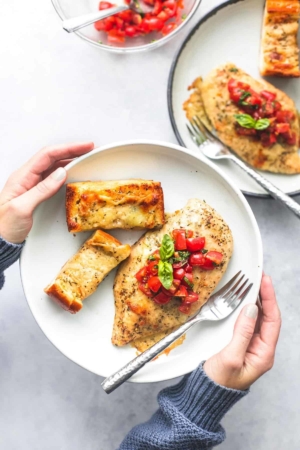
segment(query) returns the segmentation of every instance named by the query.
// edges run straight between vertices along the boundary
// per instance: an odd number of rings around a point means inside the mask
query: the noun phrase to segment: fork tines
[[[223,292],[224,302],[225,304],[235,309],[242,301],[253,286],[253,283],[247,284],[249,283],[249,279],[248,278],[241,284],[244,278],[244,274],[241,274],[241,270],[236,276],[240,276],[234,285],[234,286],[228,288],[226,292],[224,294]],[[230,280],[231,285],[233,280]]]

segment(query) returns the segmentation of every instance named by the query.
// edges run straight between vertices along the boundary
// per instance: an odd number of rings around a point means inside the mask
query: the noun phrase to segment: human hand
[[[204,365],[204,370],[209,377],[214,381],[219,384],[226,387],[239,390],[246,390],[261,376],[273,367],[276,346],[280,332],[281,320],[280,312],[278,307],[272,282],[270,277],[263,275],[260,290],[262,301],[262,312],[257,320],[258,312],[258,307],[252,304],[245,306],[241,312],[236,322],[233,337],[230,343],[219,353],[208,359]],[[258,322],[258,332],[256,332],[256,322]]]
[[[0,195],[0,236],[12,243],[22,243],[27,236],[32,226],[33,220],[33,211],[40,203],[54,195],[66,181],[67,174],[64,168],[74,158],[89,152],[94,148],[94,144],[90,142],[86,142],[49,147],[44,148],[35,155],[24,165],[9,177]]]

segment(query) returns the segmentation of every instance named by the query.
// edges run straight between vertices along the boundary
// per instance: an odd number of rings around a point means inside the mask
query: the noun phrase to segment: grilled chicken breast
[[[299,120],[294,102],[286,94],[264,80],[257,81],[233,64],[229,63],[216,69],[209,74],[205,80],[198,77],[190,87],[192,94],[183,106],[188,119],[198,114],[203,119],[210,122],[208,127],[213,128],[217,131],[219,138],[239,156],[248,163],[258,169],[278,173],[291,174],[300,173],[300,158],[298,154],[298,143],[300,134],[299,125]],[[235,115],[240,112],[239,107],[231,101],[227,85],[230,78],[249,84],[252,89],[259,92],[265,90],[276,93],[277,99],[282,105],[282,109],[292,111],[296,117],[291,121],[291,130],[296,133],[297,141],[296,145],[289,145],[277,142],[273,145],[265,148],[259,140],[255,140],[251,137],[238,135],[235,130]]]
[[[218,251],[223,253],[223,262],[212,271],[205,271],[197,267],[193,267],[194,289],[199,295],[199,300],[192,305],[191,316],[206,302],[225,272],[233,251],[233,239],[229,227],[215,210],[204,202],[197,199],[191,199],[183,209],[171,214],[161,230],[147,232],[132,248],[130,257],[121,264],[117,273],[114,286],[115,306],[115,316],[112,341],[116,346],[122,346],[134,340],[169,330],[185,322],[189,316],[180,312],[178,308],[181,302],[173,298],[168,304],[159,305],[149,298],[139,289],[135,274],[146,264],[148,257],[161,245],[164,234],[171,234],[174,229],[184,228],[193,231],[195,237],[206,237],[206,247],[212,251]]]
[[[45,288],[45,292],[57,303],[64,309],[74,314],[80,310],[83,305],[82,301],[93,293],[106,275],[130,254],[130,246],[121,244],[117,239],[100,230],[94,233],[92,237],[86,241],[76,254],[64,265],[55,280]]]
[[[92,230],[99,228],[106,229],[113,229],[117,228],[128,229],[158,228],[162,226],[165,220],[164,213],[164,204],[163,191],[160,183],[154,181],[135,179],[130,180],[104,181],[92,181],[72,183],[68,184],[66,190],[66,211],[68,230],[71,232],[76,232]]]
[[[260,71],[263,76],[271,75],[287,77],[300,77],[299,62],[299,48],[297,40],[299,26],[300,4],[299,0],[267,0],[266,2],[262,33],[261,52]]]

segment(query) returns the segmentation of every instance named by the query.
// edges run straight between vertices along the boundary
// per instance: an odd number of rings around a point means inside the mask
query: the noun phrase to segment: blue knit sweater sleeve
[[[20,258],[21,251],[24,245],[24,243],[20,244],[13,244],[8,242],[2,238],[0,236],[0,289],[3,287],[5,279],[4,278],[4,271],[11,265]]]
[[[226,388],[214,383],[204,372],[202,363],[195,371],[185,377],[177,384],[161,391],[158,396],[159,409],[148,422],[138,425],[132,429],[121,444],[118,450],[187,450],[210,449],[219,444],[225,439],[225,431],[219,423],[226,413],[238,400],[247,395],[248,391],[240,391]]]

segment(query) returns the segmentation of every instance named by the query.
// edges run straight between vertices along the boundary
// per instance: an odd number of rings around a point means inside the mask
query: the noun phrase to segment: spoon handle
[[[272,197],[282,203],[288,208],[300,219],[300,205],[290,197],[286,194],[257,172],[249,167],[243,162],[237,158],[233,154],[229,157],[241,168],[269,193]]]
[[[73,32],[107,17],[128,9],[129,9],[129,6],[124,4],[119,6],[114,7],[104,10],[76,17],[69,19],[64,20],[62,23],[63,29],[69,33]]]

